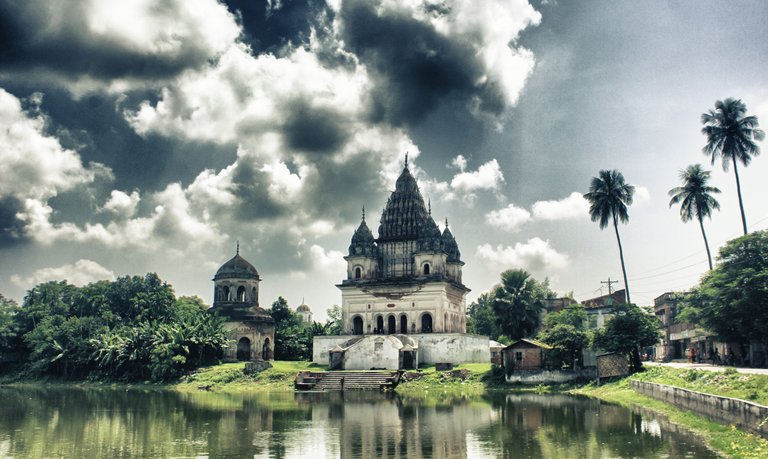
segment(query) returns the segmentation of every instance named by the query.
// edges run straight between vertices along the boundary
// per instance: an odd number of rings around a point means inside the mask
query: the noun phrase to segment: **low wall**
[[[583,379],[594,379],[596,374],[595,368],[586,368],[579,370],[515,370],[510,374],[505,376],[506,382],[510,383],[533,384],[559,383]]]
[[[630,385],[637,392],[671,404],[677,407],[689,410],[720,423],[733,424],[742,429],[759,435],[768,439],[768,407],[743,400],[707,394],[667,385],[631,380]]]
[[[418,343],[418,363],[432,364],[439,363],[490,363],[490,351],[489,340],[487,336],[462,334],[458,333],[435,333],[433,334],[410,334],[406,335]],[[359,338],[361,335],[344,335],[340,336],[317,336],[313,338],[313,362],[322,365],[329,365],[328,351],[335,346],[354,338]]]

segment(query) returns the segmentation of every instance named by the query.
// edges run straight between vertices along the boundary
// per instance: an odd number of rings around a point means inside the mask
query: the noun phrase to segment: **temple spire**
[[[431,199],[432,198],[428,199],[428,213],[431,218],[432,213],[431,212]]]
[[[448,226],[448,220],[446,216],[445,221],[445,227],[447,230]]]
[[[236,256],[239,255],[240,246],[239,241],[240,240],[237,240],[236,245]]]
[[[404,168],[407,169],[408,169],[408,152],[406,152],[405,157],[405,161]]]
[[[362,209],[362,221],[365,221],[365,209],[363,204]]]

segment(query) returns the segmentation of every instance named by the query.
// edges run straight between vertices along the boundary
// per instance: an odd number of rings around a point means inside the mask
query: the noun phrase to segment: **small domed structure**
[[[312,323],[312,315],[310,307],[302,300],[302,304],[297,307],[296,310],[297,313],[302,320],[307,323]]]
[[[214,283],[214,299],[211,311],[225,318],[224,326],[232,332],[233,344],[225,352],[225,360],[267,360],[272,359],[272,348],[274,341],[274,319],[263,309],[259,307],[259,283],[261,279],[255,267],[240,255],[238,242],[235,256],[222,265],[217,271],[213,279]]]

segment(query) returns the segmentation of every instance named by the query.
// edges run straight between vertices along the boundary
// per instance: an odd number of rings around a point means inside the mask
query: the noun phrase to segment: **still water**
[[[701,445],[699,439],[658,418],[594,400],[560,395],[498,394],[480,398],[447,399],[439,396],[423,400],[405,400],[393,395],[359,393],[234,395],[205,393],[183,394],[163,390],[0,387],[0,458],[110,458],[165,457],[212,458],[291,457],[394,458],[646,458],[717,457]]]

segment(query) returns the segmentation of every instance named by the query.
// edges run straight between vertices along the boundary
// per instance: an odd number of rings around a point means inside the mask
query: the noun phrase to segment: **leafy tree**
[[[0,362],[2,362],[4,354],[12,353],[18,346],[19,327],[15,319],[20,310],[19,306],[15,300],[6,297],[0,294]]]
[[[574,304],[558,312],[546,315],[543,327],[537,338],[553,347],[560,362],[575,367],[580,362],[583,350],[590,343],[590,335],[585,326],[587,319],[583,306]]]
[[[703,218],[711,216],[712,210],[719,210],[719,203],[711,194],[721,192],[718,188],[706,185],[710,178],[710,172],[704,170],[700,164],[688,166],[685,170],[680,170],[680,178],[683,182],[683,186],[674,188],[669,191],[671,198],[669,205],[681,204],[680,213],[683,222],[688,222],[695,217],[699,222],[708,258],[709,270],[713,269],[711,254],[703,224]]]
[[[659,320],[651,314],[644,311],[634,304],[627,303],[614,306],[612,316],[601,329],[596,332],[594,339],[595,346],[610,352],[625,353],[630,359],[632,372],[642,371],[642,363],[639,349],[656,344],[661,336]]]
[[[487,293],[483,293],[477,299],[469,305],[467,313],[468,317],[467,325],[468,333],[490,336],[491,339],[498,340],[502,332],[497,321],[493,308],[493,298],[491,294]]]
[[[601,170],[598,177],[593,177],[590,186],[590,191],[583,196],[590,202],[589,214],[592,221],[598,221],[600,229],[607,227],[609,223],[613,224],[618,244],[627,299],[631,303],[630,294],[622,246],[618,228],[618,222],[627,223],[629,218],[627,208],[633,202],[634,186],[625,183],[624,175],[617,170]]]
[[[328,320],[326,323],[326,334],[331,335],[341,335],[343,331],[342,312],[340,305],[333,305],[327,310]]]
[[[761,141],[765,136],[765,132],[758,128],[758,119],[754,116],[745,116],[747,110],[745,105],[741,100],[730,98],[716,101],[714,110],[710,110],[701,116],[701,121],[704,126],[701,132],[707,136],[707,142],[702,151],[706,155],[710,156],[713,166],[719,156],[722,160],[723,170],[727,171],[730,163],[732,162],[736,181],[744,235],[748,234],[738,171],[738,163],[741,162],[745,167],[749,165],[753,156],[759,155],[760,151],[755,141]]]
[[[287,302],[283,297],[279,297],[272,305],[269,312],[275,321],[275,340],[274,351],[276,360],[308,360],[311,356],[311,331],[307,332],[307,328],[311,328],[311,324],[304,323],[298,315],[289,307]]]
[[[704,276],[699,286],[687,296],[683,312],[687,318],[699,318],[703,325],[727,341],[748,344],[751,340],[768,344],[768,231],[758,231],[751,234],[729,241],[720,249],[718,265]]]
[[[541,314],[544,308],[548,290],[546,284],[537,281],[526,271],[518,269],[501,272],[501,284],[494,287],[492,295],[492,308],[501,332],[515,340],[533,335],[539,326]]]

